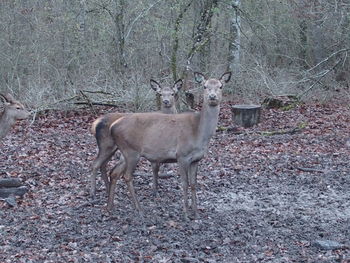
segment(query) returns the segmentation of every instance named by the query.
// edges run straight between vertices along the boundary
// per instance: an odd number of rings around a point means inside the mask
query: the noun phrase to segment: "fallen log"
[[[22,185],[22,183],[20,179],[16,178],[2,178],[4,179],[0,179],[0,188],[7,187],[18,187]]]
[[[0,188],[0,198],[6,198],[10,196],[11,195],[16,196],[23,197],[24,194],[28,192],[28,188],[25,186],[21,186],[17,187],[12,187],[4,188]]]

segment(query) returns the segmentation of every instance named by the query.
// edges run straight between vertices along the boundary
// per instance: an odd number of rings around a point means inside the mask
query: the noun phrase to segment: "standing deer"
[[[109,161],[117,150],[117,148],[113,140],[110,136],[109,128],[111,124],[120,118],[130,114],[128,113],[116,113],[109,113],[95,120],[92,125],[91,132],[95,135],[98,147],[98,154],[92,165],[92,173],[90,179],[90,195],[94,198],[96,191],[96,176],[99,169],[103,180],[106,186],[107,194],[109,193],[109,181],[106,168]],[[163,87],[155,80],[151,79],[150,81],[151,87],[161,96],[161,112],[168,114],[177,113],[175,102],[175,97],[181,88],[183,83],[181,79],[174,83],[173,87]],[[152,163],[153,175],[153,186],[155,192],[158,186],[158,174],[160,163],[154,162],[156,163]]]
[[[200,113],[185,113],[172,115],[168,115],[159,113],[137,113],[124,116],[113,123],[110,129],[111,135],[122,154],[124,158],[119,161],[110,174],[110,184],[107,208],[110,212],[112,208],[117,180],[121,177],[125,179],[133,202],[137,210],[142,211],[136,196],[133,184],[133,173],[140,158],[143,157],[154,163],[177,162],[178,164],[183,190],[184,210],[186,218],[189,216],[188,201],[188,185],[190,186],[191,194],[191,206],[193,210],[195,219],[197,216],[197,207],[196,186],[197,170],[198,164],[207,151],[209,140],[215,132],[219,117],[220,103],[222,99],[222,91],[223,85],[229,81],[231,77],[231,72],[227,72],[222,75],[220,79],[207,79],[200,73],[195,72],[195,80],[203,86],[203,105]]]
[[[4,109],[2,113],[0,115],[0,140],[5,137],[13,125],[15,124],[16,120],[19,120],[28,118],[30,114],[19,101],[15,100],[12,95],[8,94],[4,95],[0,93],[0,97],[4,99],[5,103],[4,104]]]

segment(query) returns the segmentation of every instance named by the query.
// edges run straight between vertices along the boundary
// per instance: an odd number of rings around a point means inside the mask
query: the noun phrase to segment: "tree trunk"
[[[233,71],[235,75],[239,72],[240,64],[240,44],[241,36],[240,29],[241,23],[239,10],[241,2],[240,0],[232,0],[232,6],[233,10],[232,14],[232,18],[230,22],[230,36],[229,49],[228,64],[229,70]]]
[[[301,66],[306,69],[308,67],[307,64],[307,41],[308,43],[307,34],[307,23],[305,19],[302,19],[299,24],[299,29],[300,43],[301,43],[299,55],[300,63]]]
[[[173,37],[173,42],[170,66],[172,73],[174,82],[175,80],[176,82],[178,78],[177,65],[177,54],[179,46],[179,39],[178,35],[179,31],[184,15],[193,2],[193,0],[191,0],[186,4],[180,12],[175,22]]]

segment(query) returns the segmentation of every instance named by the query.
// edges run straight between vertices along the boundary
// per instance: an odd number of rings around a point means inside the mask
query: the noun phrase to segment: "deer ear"
[[[15,101],[14,97],[10,94],[8,93],[4,94],[0,94],[3,99],[7,102],[11,102],[10,103]]]
[[[5,103],[9,100],[7,100],[6,96],[0,93],[0,97]]]
[[[232,73],[231,72],[227,72],[225,73],[221,76],[219,80],[223,83],[226,83],[230,81]]]
[[[206,79],[204,75],[203,74],[198,72],[194,72],[195,81],[200,84],[202,84],[205,80]]]
[[[150,81],[151,88],[157,92],[157,93],[161,93],[161,89],[162,89],[159,83],[156,81],[152,79]]]
[[[180,79],[176,81],[173,87],[173,90],[176,92],[174,93],[178,93],[178,92],[182,87],[183,83],[182,79]]]

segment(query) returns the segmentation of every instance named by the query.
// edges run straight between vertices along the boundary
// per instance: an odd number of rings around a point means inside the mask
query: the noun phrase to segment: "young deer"
[[[100,168],[101,176],[106,186],[107,194],[109,193],[109,181],[106,168],[108,162],[117,150],[117,148],[113,140],[110,136],[110,132],[109,131],[111,124],[120,118],[130,114],[128,113],[109,113],[100,117],[93,122],[91,131],[96,138],[98,149],[98,154],[92,165],[92,173],[90,179],[90,195],[95,197],[96,189],[96,174]],[[182,86],[182,80],[176,81],[173,87],[162,87],[159,83],[152,79],[150,82],[152,88],[161,96],[161,110],[163,113],[170,114],[177,113],[175,102],[175,97]],[[160,163],[152,163],[154,187],[154,191],[157,191],[158,181],[158,174]]]
[[[136,196],[133,184],[133,174],[140,157],[144,157],[150,161],[158,163],[171,162],[177,162],[178,164],[183,189],[184,209],[186,218],[189,214],[188,203],[188,185],[190,186],[191,194],[191,205],[195,218],[197,214],[196,181],[197,168],[199,162],[207,151],[209,140],[215,132],[218,121],[223,84],[228,82],[231,76],[231,72],[227,72],[222,75],[220,79],[207,79],[200,73],[195,73],[195,80],[202,85],[204,89],[203,96],[204,100],[200,113],[185,113],[172,115],[168,115],[159,113],[137,113],[124,116],[113,123],[110,128],[111,134],[123,157],[117,164],[112,171],[110,175],[110,185],[107,209],[112,210],[116,184],[117,180],[122,177],[125,179],[134,204],[137,210],[141,211],[139,203]]]
[[[28,118],[30,114],[19,101],[15,100],[12,95],[8,94],[5,95],[1,94],[0,95],[4,100],[5,101],[4,106],[4,110],[0,115],[0,139],[4,138],[7,134],[13,125],[15,124],[16,120],[19,120]]]

